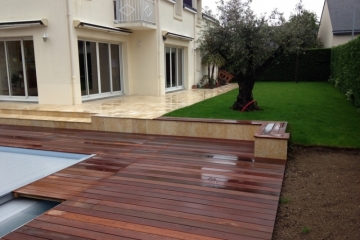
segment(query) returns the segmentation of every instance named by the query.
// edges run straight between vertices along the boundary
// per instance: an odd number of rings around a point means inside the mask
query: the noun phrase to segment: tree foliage
[[[297,50],[303,51],[304,49],[315,48],[321,48],[323,44],[322,44],[321,40],[317,38],[317,35],[319,27],[319,23],[317,19],[317,15],[316,14],[305,9],[302,3],[302,0],[297,4],[295,8],[295,13],[292,13],[288,22],[285,23],[288,31],[293,33],[293,37],[292,41],[293,47]]]
[[[214,53],[209,52],[203,56],[202,61],[203,64],[207,65],[208,71],[208,77],[210,81],[213,81],[214,79],[214,73],[215,67],[220,67],[224,65],[226,61],[219,53],[214,52]]]
[[[303,9],[301,1],[296,5],[296,13],[291,15],[291,19],[287,22],[282,14],[275,9],[268,15],[264,14],[259,16],[254,13],[251,8],[251,4],[252,0],[221,0],[218,2],[219,18],[219,24],[209,25],[203,33],[203,36],[200,41],[200,46],[206,53],[219,54],[226,60],[224,67],[227,71],[235,75],[239,85],[239,93],[236,104],[234,104],[233,109],[240,110],[249,102],[253,101],[252,90],[257,77],[275,58],[284,53],[300,51],[305,48],[317,46],[316,41],[317,23],[315,14]],[[255,103],[250,109],[257,110]]]

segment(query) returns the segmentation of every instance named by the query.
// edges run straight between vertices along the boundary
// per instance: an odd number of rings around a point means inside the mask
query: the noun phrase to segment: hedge
[[[342,91],[346,94],[349,100],[353,101],[356,107],[360,107],[360,37],[346,44],[336,47],[332,48],[331,63],[331,82]]]
[[[299,55],[298,81],[317,82],[325,82],[329,80],[330,74],[331,49],[310,49]],[[280,56],[266,69],[264,73],[260,75],[257,79],[259,81],[295,81],[296,69],[296,54],[289,54]]]

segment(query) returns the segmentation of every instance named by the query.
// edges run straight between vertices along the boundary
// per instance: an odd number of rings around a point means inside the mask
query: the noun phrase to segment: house
[[[324,47],[329,48],[340,45],[346,43],[352,39],[352,31],[354,25],[354,37],[358,37],[360,34],[360,2],[352,0],[325,0],[321,18],[319,30],[318,35],[324,43]]]
[[[201,66],[201,56],[197,45],[204,19],[213,20],[201,12],[203,0],[39,0],[3,0],[0,10],[0,100],[11,101],[30,101],[42,104],[54,104],[69,105],[80,104],[84,101],[120,95],[151,95],[160,96],[172,91],[190,88],[197,83],[205,73],[205,69]]]

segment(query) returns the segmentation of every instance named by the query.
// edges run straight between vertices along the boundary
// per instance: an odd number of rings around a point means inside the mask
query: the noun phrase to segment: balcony
[[[156,23],[155,4],[154,0],[114,0],[115,27],[127,28],[133,30],[147,30],[156,29]]]

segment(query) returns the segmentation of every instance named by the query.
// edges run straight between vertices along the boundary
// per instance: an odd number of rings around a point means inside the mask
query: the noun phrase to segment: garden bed
[[[283,184],[280,204],[279,206],[273,239],[277,240],[290,239],[295,240],[300,239],[313,240],[324,239],[328,240],[337,239],[350,239],[355,240],[360,239],[360,193],[360,150],[348,150],[327,148],[311,147],[302,147],[296,146],[291,150],[287,163],[287,167]]]

